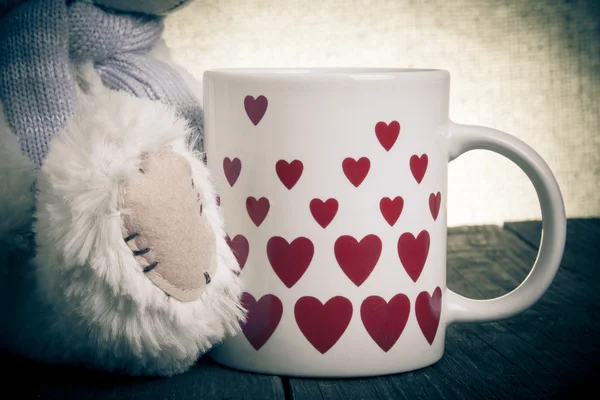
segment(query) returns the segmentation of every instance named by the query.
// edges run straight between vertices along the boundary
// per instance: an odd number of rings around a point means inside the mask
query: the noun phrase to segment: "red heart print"
[[[223,161],[223,167],[226,178],[232,188],[236,182],[240,174],[241,170],[241,160],[238,158],[231,159],[226,156]]]
[[[389,351],[397,341],[401,335],[407,323],[410,311],[410,300],[405,294],[397,294],[387,302],[381,297],[377,296],[366,297],[361,306],[361,318],[365,328],[371,337],[384,352]]]
[[[399,237],[397,248],[400,260],[407,273],[414,282],[416,282],[421,274],[427,258],[430,245],[430,238],[429,234],[425,229],[418,234],[416,238],[410,233],[404,233]]]
[[[400,125],[397,121],[393,121],[388,124],[384,122],[378,122],[375,127],[375,132],[378,139],[380,143],[386,151],[389,151],[394,145],[399,135],[400,131]]]
[[[338,203],[336,199],[330,198],[324,202],[321,200],[316,198],[310,201],[310,209],[313,216],[317,223],[325,229],[331,222],[337,213],[338,209]]]
[[[295,160],[290,163],[284,160],[279,160],[276,164],[276,172],[281,181],[288,190],[292,189],[301,177],[303,170],[303,165],[301,161]]]
[[[441,203],[441,193],[437,191],[437,194],[430,194],[429,199],[429,206],[431,214],[434,220],[434,221],[438,219],[437,218],[439,214]]]
[[[250,217],[257,227],[261,225],[268,213],[270,208],[270,204],[268,199],[264,197],[257,199],[253,197],[248,197],[246,203],[247,211]]]
[[[253,96],[247,95],[244,100],[244,106],[247,114],[252,123],[256,126],[261,120],[265,114],[268,106],[268,101],[266,97],[262,95],[259,96],[255,99]]]
[[[241,304],[247,311],[247,316],[246,321],[241,324],[242,331],[252,346],[258,350],[267,342],[274,332],[278,325],[281,319],[283,311],[283,305],[279,298],[274,295],[270,294],[264,296],[257,301],[250,293],[244,292],[241,299]]]
[[[226,238],[227,243],[231,249],[239,264],[241,269],[243,269],[247,260],[249,253],[249,242],[243,235],[239,234],[232,239],[228,235]]]
[[[297,238],[289,244],[284,238],[276,236],[269,239],[267,245],[267,254],[270,264],[277,275],[286,286],[290,289],[300,279],[308,268],[312,260],[314,252],[314,248],[313,244],[308,238],[302,237]]]
[[[424,154],[420,156],[415,155],[411,156],[410,161],[410,168],[413,175],[416,181],[420,184],[426,172],[428,164],[428,155]]]
[[[366,236],[359,242],[354,237],[346,235],[338,238],[334,245],[334,252],[338,263],[346,275],[356,286],[360,286],[369,276],[375,267],[379,259],[382,248],[382,242],[378,236],[371,234]]]
[[[435,338],[439,324],[442,306],[442,293],[440,287],[436,287],[431,297],[426,291],[421,292],[417,297],[415,307],[415,311],[418,324],[424,336],[431,346]]]
[[[349,157],[343,160],[342,166],[344,173],[350,182],[356,187],[357,187],[363,182],[367,175],[369,171],[370,167],[370,161],[367,157],[362,157],[357,160]]]
[[[332,298],[324,304],[314,297],[306,296],[301,298],[296,302],[294,310],[296,321],[300,330],[306,338],[317,350],[323,354],[333,347],[341,337],[350,323],[353,311],[352,304],[349,300],[341,296],[337,296]]]
[[[390,226],[393,226],[397,221],[401,214],[403,209],[404,201],[402,197],[398,196],[393,199],[385,197],[380,200],[380,210],[384,218]]]

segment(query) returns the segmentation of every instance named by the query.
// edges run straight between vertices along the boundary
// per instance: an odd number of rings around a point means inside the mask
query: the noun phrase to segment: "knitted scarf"
[[[160,38],[163,30],[163,20],[159,17],[136,14],[116,14],[82,1],[68,2],[64,0],[29,0],[10,11],[0,22],[0,98],[7,121],[19,139],[22,150],[38,167],[42,165],[51,140],[64,128],[68,120],[76,111],[76,83],[72,68],[82,62],[93,62],[104,84],[111,89],[124,91],[136,96],[157,100],[174,107],[189,123],[199,138],[198,148],[202,149],[202,135],[203,114],[198,102],[180,75],[168,65],[148,55]]]

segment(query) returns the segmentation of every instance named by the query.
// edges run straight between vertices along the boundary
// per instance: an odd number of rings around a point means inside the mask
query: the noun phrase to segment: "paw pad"
[[[190,165],[183,157],[169,150],[145,155],[140,163],[139,172],[121,185],[119,205],[122,215],[124,240],[131,250],[145,276],[168,295],[181,301],[190,301],[198,299],[214,275],[217,267],[216,240],[212,226],[203,212],[203,196],[193,179]]]

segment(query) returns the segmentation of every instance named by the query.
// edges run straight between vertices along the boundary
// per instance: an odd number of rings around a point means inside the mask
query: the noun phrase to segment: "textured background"
[[[490,126],[513,134],[537,150],[552,168],[561,186],[569,217],[600,216],[600,1],[510,0],[422,0],[198,0],[167,19],[166,39],[176,59],[199,79],[205,69],[228,67],[263,66],[332,66],[427,67],[448,69],[452,79],[450,118],[457,122]],[[534,188],[522,172],[510,162],[492,153],[476,150],[451,163],[448,200],[449,205],[448,220],[449,225],[492,223],[541,218]]]

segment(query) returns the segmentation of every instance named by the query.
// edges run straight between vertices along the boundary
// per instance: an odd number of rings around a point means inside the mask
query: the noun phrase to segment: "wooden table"
[[[595,388],[600,374],[600,312],[600,219],[578,219],[568,221],[567,246],[560,271],[548,292],[536,305],[517,317],[495,323],[454,325],[447,331],[446,354],[436,365],[414,372],[366,379],[291,379],[240,372],[219,366],[204,358],[188,373],[166,379],[152,379],[117,377],[70,368],[59,368],[39,365],[4,354],[2,378],[4,398],[69,399],[207,399],[426,399],[511,399],[564,398],[585,387]],[[485,226],[450,228],[448,240],[448,287],[474,299],[501,295],[514,288],[525,278],[536,256],[541,230],[540,222],[507,223],[504,227]]]

